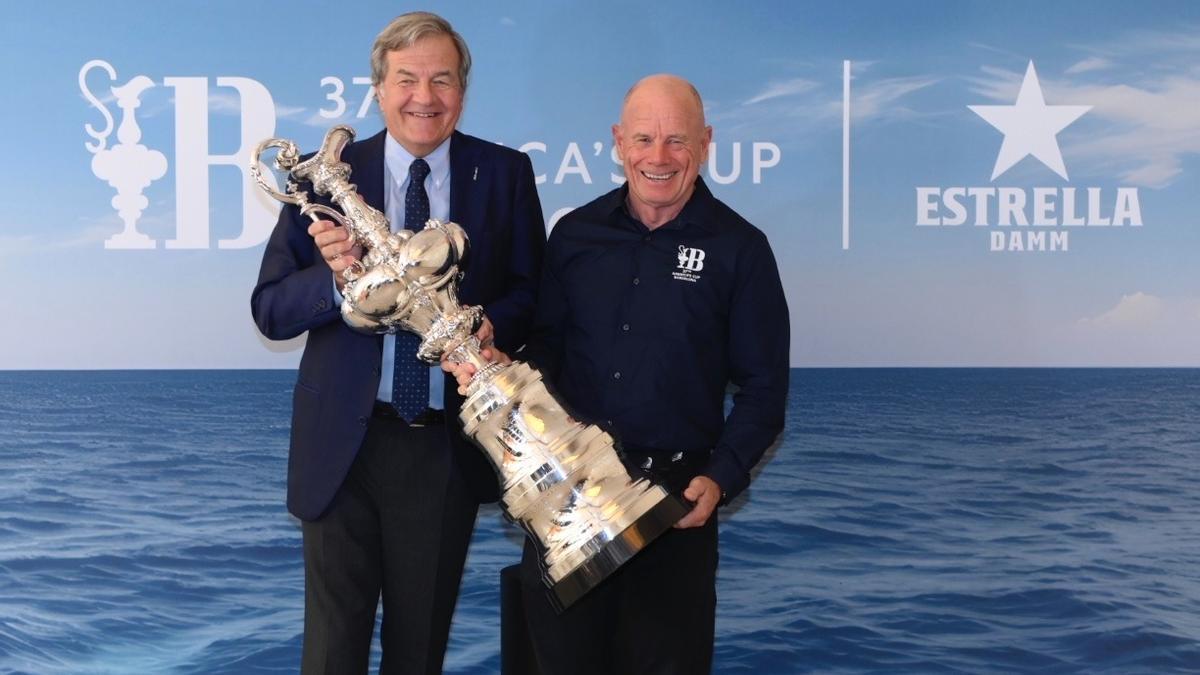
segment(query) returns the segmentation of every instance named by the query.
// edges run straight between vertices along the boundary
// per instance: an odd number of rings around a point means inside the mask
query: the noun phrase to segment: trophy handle
[[[321,204],[304,204],[301,209],[301,213],[310,217],[314,222],[320,219],[312,215],[318,213],[327,216],[342,226],[346,228],[352,239],[355,239],[353,230],[350,226],[350,222],[344,215],[332,208]]]
[[[277,138],[273,138],[264,141],[257,146],[253,154],[250,169],[251,174],[258,186],[275,199],[286,203],[303,206],[307,203],[307,195],[303,193],[281,193],[265,180],[261,170],[262,162],[260,158],[261,154],[271,148],[278,148],[279,152],[275,159],[275,166],[281,170],[288,171],[298,163],[300,155],[298,147],[291,141]],[[294,189],[294,184],[289,183],[289,190]]]

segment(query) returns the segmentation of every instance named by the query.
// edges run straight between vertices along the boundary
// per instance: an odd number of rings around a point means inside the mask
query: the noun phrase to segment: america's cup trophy
[[[260,187],[280,201],[296,205],[314,221],[326,217],[341,224],[366,251],[362,259],[346,270],[341,316],[352,329],[372,334],[411,330],[423,338],[417,357],[434,365],[444,356],[453,362],[473,364],[476,370],[459,415],[466,435],[485,452],[499,477],[505,514],[524,529],[539,547],[544,581],[559,609],[565,609],[671,526],[689,510],[680,499],[648,480],[632,478],[621,462],[612,437],[596,426],[575,420],[545,387],[540,372],[521,361],[505,365],[483,361],[478,340],[472,335],[481,321],[482,308],[460,306],[457,297],[457,282],[468,248],[466,233],[457,224],[429,219],[421,232],[391,232],[385,215],[365,203],[349,180],[350,166],[340,161],[341,150],[354,138],[353,128],[341,125],[331,128],[317,153],[303,162],[293,141],[269,139],[257,146],[250,168]],[[286,192],[278,192],[260,173],[260,155],[276,147],[275,167],[288,173]],[[304,184],[338,208],[312,202]]]

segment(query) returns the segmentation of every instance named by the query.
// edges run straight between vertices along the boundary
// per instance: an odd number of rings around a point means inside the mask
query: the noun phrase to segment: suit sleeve
[[[750,472],[783,429],[789,376],[790,322],[785,298],[776,263],[765,236],[759,233],[738,263],[738,279],[729,316],[729,352],[730,380],[738,388],[733,396],[733,406],[705,473],[722,487],[726,503],[746,488],[750,481]]]
[[[251,295],[251,311],[256,324],[263,335],[272,340],[290,339],[318,326],[340,319],[340,314],[333,297],[332,271],[318,253],[311,237],[307,234],[308,219],[300,214],[297,207],[289,205],[282,209],[275,227],[265,249],[257,283]]]
[[[500,350],[513,352],[525,343],[536,304],[538,284],[545,244],[545,233],[541,204],[537,193],[532,165],[528,156],[521,153],[514,168],[515,178],[511,189],[513,207],[510,245],[505,273],[504,294],[484,305],[485,313],[495,327],[495,341]]]
[[[564,338],[563,333],[569,311],[565,288],[557,271],[555,252],[558,239],[554,233],[560,233],[563,226],[561,221],[550,237],[546,247],[546,253],[540,280],[537,307],[526,348],[521,353],[521,358],[531,363],[541,371],[547,381],[553,382],[557,380],[564,351]]]

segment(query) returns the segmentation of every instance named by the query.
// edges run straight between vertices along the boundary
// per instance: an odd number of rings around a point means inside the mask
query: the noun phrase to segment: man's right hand
[[[443,359],[440,367],[446,372],[454,376],[458,384],[457,393],[465,396],[467,392],[467,387],[476,371],[475,367],[468,363],[457,364]],[[489,363],[499,363],[507,365],[512,362],[508,355],[493,346],[489,346],[481,349],[480,353],[483,359]]]
[[[312,237],[322,256],[333,272],[336,286],[340,293],[344,287],[345,281],[342,272],[363,256],[362,246],[353,244],[346,228],[328,220],[320,220],[309,226],[308,232]]]

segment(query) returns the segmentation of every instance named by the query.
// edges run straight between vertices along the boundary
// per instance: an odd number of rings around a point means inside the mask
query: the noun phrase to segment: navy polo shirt
[[[538,366],[577,416],[613,431],[627,452],[713,452],[704,474],[714,479],[730,499],[748,485],[749,473],[783,428],[789,370],[789,316],[777,266],[765,235],[712,195],[699,177],[692,196],[675,219],[651,231],[626,208],[627,185],[617,189],[562,217],[549,237],[533,334],[522,357]],[[723,414],[728,384],[735,384],[731,414]]]

